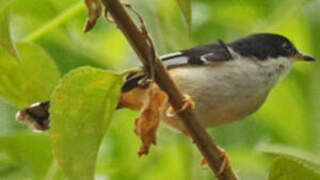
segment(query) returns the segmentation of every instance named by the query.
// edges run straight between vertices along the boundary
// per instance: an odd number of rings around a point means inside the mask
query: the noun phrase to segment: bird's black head
[[[300,57],[300,60],[306,60],[310,61],[315,59],[309,56],[299,53],[293,43],[285,37],[280,35],[268,33],[262,33],[260,34],[254,34],[241,39],[235,41],[228,44],[234,51],[238,53],[242,56],[249,57],[255,57],[261,60],[265,60],[269,58],[288,57]]]

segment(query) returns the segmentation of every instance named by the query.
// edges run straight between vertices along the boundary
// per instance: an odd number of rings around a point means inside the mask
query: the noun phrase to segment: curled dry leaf
[[[88,16],[88,20],[87,18],[85,29],[84,27],[84,32],[87,32],[91,30],[95,25],[97,20],[100,16],[102,11],[102,7],[100,1],[98,0],[85,0],[86,5],[89,11]]]
[[[119,105],[122,107],[125,107],[133,109],[140,109],[140,116],[136,119],[135,124],[135,131],[136,135],[140,137],[142,144],[138,152],[139,156],[146,154],[148,154],[150,146],[153,144],[156,145],[156,131],[158,127],[160,119],[161,114],[160,114],[164,106],[167,101],[167,95],[162,91],[160,89],[155,83],[150,83],[144,87],[139,87],[132,90],[127,93],[122,94]]]
[[[158,127],[160,119],[160,114],[162,106],[163,105],[166,98],[166,96],[164,92],[163,92],[157,87],[158,88],[153,88],[149,89],[148,93],[142,108],[141,111],[140,117],[137,118],[135,124],[136,125],[135,132],[141,139],[142,141],[142,146],[141,146],[139,151],[139,155],[147,154],[151,145],[152,144],[156,145],[156,131]]]

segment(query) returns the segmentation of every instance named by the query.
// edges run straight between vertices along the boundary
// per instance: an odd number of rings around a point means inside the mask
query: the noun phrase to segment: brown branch
[[[228,163],[225,163],[225,152],[218,147],[204,128],[199,123],[196,119],[193,110],[189,107],[181,111],[184,105],[185,101],[184,95],[177,87],[174,82],[170,77],[166,69],[152,48],[151,42],[146,37],[146,32],[140,29],[129,15],[121,3],[117,0],[102,0],[107,12],[111,15],[118,27],[124,34],[132,47],[148,71],[149,72],[154,72],[154,79],[160,88],[167,93],[170,102],[172,106],[178,112],[178,115],[183,122],[187,130],[203,155],[214,173],[219,180],[236,180],[237,178]],[[225,167],[222,170],[221,167]]]

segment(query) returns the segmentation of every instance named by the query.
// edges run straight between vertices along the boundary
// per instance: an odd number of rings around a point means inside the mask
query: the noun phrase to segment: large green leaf
[[[47,135],[31,134],[21,134],[17,135],[13,135],[5,136],[0,137],[0,149],[1,161],[3,161],[4,154],[8,157],[5,163],[6,166],[1,165],[0,179],[24,179],[28,178],[37,179],[43,179],[45,176],[52,163],[53,159],[49,142],[49,139]]]
[[[269,175],[269,180],[305,180],[303,179],[312,180],[320,180],[320,173],[315,170],[302,162],[298,161],[299,160],[290,159],[282,157],[283,158],[279,158],[274,162]]]
[[[95,170],[95,163],[101,140],[104,135],[110,119],[117,105],[123,80],[122,76],[94,68],[85,67],[69,72],[62,80],[56,89],[52,96],[50,109],[51,115],[51,128],[50,132],[55,156],[59,164],[63,169],[66,176],[71,179],[93,179]]]
[[[60,77],[60,73],[57,67],[53,61],[45,52],[42,48],[30,43],[18,43],[17,46],[20,53],[21,61],[16,61],[5,49],[0,47],[0,95],[3,99],[11,104],[16,106],[20,108],[25,107],[35,102],[40,101],[48,100],[51,93],[53,89],[58,82]]]
[[[11,32],[10,19],[10,8],[8,7],[11,1],[7,1],[9,2],[5,2],[2,6],[6,7],[4,8],[0,7],[0,46],[4,47],[11,55],[17,58],[18,58],[18,51],[17,51],[15,43],[13,41]],[[0,5],[1,3],[3,1],[0,1]]]
[[[185,19],[186,23],[188,27],[189,32],[191,31],[192,15],[191,4],[191,0],[177,0],[177,2],[182,12]]]

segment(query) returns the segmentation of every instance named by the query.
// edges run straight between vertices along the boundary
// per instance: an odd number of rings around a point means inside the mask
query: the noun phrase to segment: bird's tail
[[[132,73],[127,76],[125,83],[122,88],[121,93],[120,99],[118,104],[117,109],[121,108],[140,109],[143,104],[139,101],[144,94],[146,89],[148,85],[141,85],[141,81],[146,78],[146,75],[142,73]],[[50,101],[46,101],[42,102],[36,103],[26,108],[19,111],[16,116],[16,119],[21,122],[29,124],[34,130],[41,130],[39,131],[45,130],[49,128],[49,121],[50,115],[49,111],[50,105]]]

